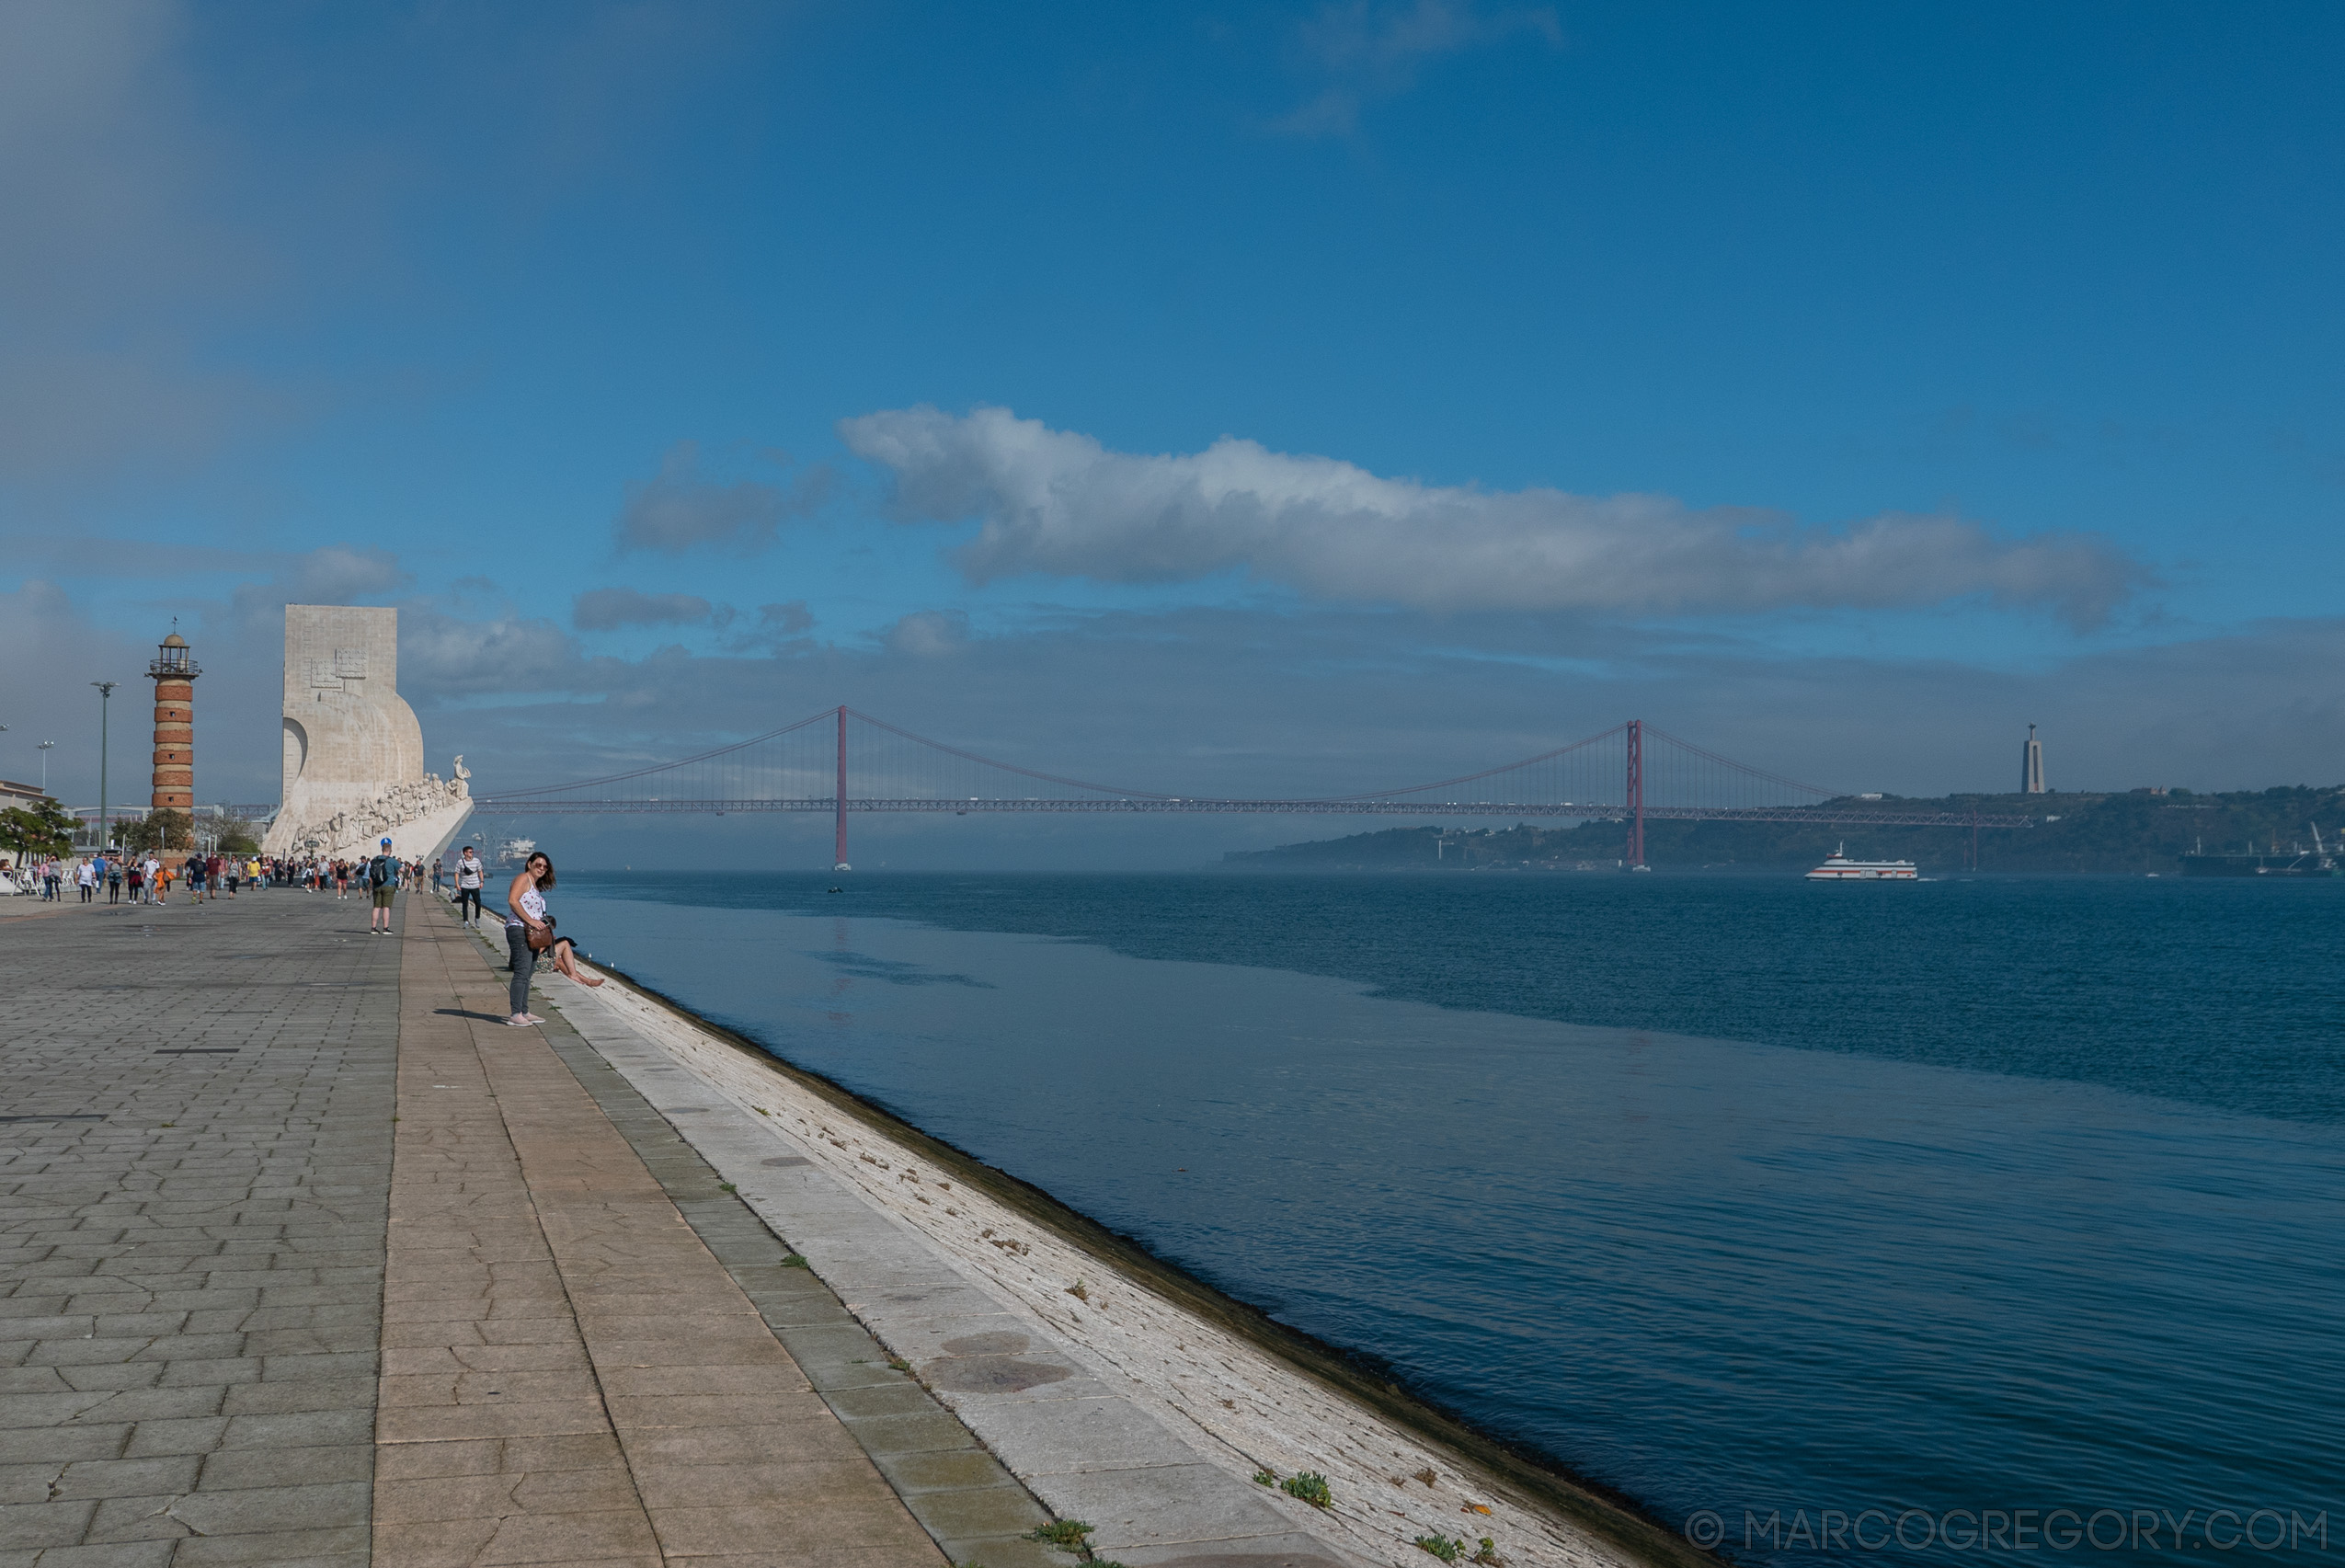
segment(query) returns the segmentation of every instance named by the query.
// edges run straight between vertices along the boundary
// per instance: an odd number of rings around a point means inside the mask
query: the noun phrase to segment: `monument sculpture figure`
[[[457,757],[452,781],[425,771],[420,723],[397,691],[397,611],[391,608],[290,605],[286,606],[281,807],[262,844],[267,854],[329,856],[372,853],[382,836],[392,837],[395,854],[430,859],[451,841],[472,810],[467,771]]]

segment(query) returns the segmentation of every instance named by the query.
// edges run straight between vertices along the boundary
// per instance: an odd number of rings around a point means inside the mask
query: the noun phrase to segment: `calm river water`
[[[1707,1535],[1713,1512],[1728,1554],[1753,1562],[2200,1561],[2230,1536],[2256,1561],[2337,1561],[2345,1543],[2345,885],[2078,878],[1813,888],[1794,878],[891,875],[823,876],[568,875],[555,905],[589,951],[1089,1214],[1281,1320],[1380,1362],[1414,1391]],[[1985,1545],[1950,1550],[1936,1524],[1993,1515],[2029,1511]],[[2098,1539],[2060,1551],[2060,1508],[2097,1521]],[[1906,1512],[1907,1544],[1867,1549]],[[1827,1513],[1875,1522],[1831,1537]]]

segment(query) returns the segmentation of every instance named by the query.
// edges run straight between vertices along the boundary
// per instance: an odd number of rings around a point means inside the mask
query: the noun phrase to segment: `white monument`
[[[340,856],[370,855],[386,835],[402,858],[430,858],[444,849],[471,812],[467,773],[458,756],[449,782],[425,771],[420,724],[397,692],[397,611],[390,608],[287,605],[285,612],[282,795],[280,810],[263,841],[263,852],[269,854]]]

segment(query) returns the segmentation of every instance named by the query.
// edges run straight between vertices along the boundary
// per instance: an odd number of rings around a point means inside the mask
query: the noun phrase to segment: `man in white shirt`
[[[485,879],[485,868],[473,846],[468,844],[463,847],[456,870],[457,904],[460,921],[468,927],[477,928],[482,910],[481,896]]]

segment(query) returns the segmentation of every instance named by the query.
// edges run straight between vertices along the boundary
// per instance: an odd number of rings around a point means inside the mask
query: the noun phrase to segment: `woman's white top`
[[[532,920],[542,923],[547,911],[543,897],[533,885],[523,892],[519,900],[520,907]],[[506,921],[507,927],[523,927],[526,922],[513,918],[509,912]]]

